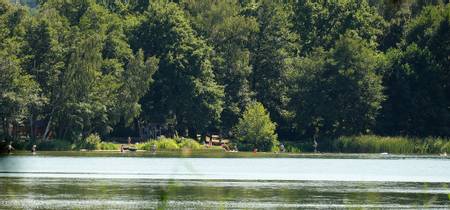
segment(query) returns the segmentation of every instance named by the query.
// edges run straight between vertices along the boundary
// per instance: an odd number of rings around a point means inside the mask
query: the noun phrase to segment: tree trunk
[[[139,141],[143,141],[143,131],[142,133],[143,129],[141,125],[141,121],[138,119],[136,120],[137,122],[139,137]]]
[[[34,129],[34,124],[33,113],[31,113],[30,115],[29,122],[30,120],[29,124],[30,123],[29,127],[30,125],[30,138],[32,142],[33,140],[33,144],[35,140]]]
[[[2,134],[6,136],[7,136],[7,131],[6,122],[6,118],[2,117]]]
[[[54,109],[53,107],[51,114],[50,112],[50,116],[45,130],[43,137],[43,140],[45,141],[49,140],[47,138],[47,136],[50,130],[51,122],[53,118],[54,110]]]

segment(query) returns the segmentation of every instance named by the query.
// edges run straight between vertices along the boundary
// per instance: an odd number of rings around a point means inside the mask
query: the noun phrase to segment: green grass
[[[363,135],[361,136],[347,136],[341,137],[326,144],[319,141],[319,151],[323,152],[338,153],[377,153],[406,154],[441,154],[445,152],[450,154],[450,140],[443,138],[434,138],[430,137],[426,138],[396,137],[386,137],[371,135]],[[151,151],[152,145],[156,144],[158,152],[165,151],[182,152],[183,150],[202,151],[209,153],[214,152],[220,153],[224,152],[223,148],[219,146],[207,147],[192,139],[185,139],[181,138],[175,139],[164,138],[156,140],[150,140],[144,143],[134,145],[139,150]],[[43,142],[36,142],[38,151],[76,151],[82,149],[78,145],[65,140],[54,139]],[[311,152],[312,148],[311,143],[291,142],[283,142],[288,153]],[[95,147],[90,150],[119,151],[121,144],[101,141],[102,142],[96,142]],[[29,150],[32,146],[29,141],[22,141],[20,142],[14,142],[13,145],[17,150]]]

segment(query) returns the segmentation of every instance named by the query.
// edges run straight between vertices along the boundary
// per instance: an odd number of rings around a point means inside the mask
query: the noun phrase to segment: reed
[[[337,139],[332,142],[332,148],[333,152],[352,153],[380,153],[409,154],[437,154],[450,151],[450,144],[449,139],[428,137],[423,139],[419,138],[403,137],[385,137],[373,135],[363,135],[361,136],[344,136]]]

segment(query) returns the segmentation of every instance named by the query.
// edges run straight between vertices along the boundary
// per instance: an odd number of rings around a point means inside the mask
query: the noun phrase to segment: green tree
[[[25,120],[29,118],[29,112],[31,107],[41,106],[43,101],[39,94],[40,90],[38,85],[31,76],[27,74],[21,69],[17,58],[2,51],[0,51],[0,116],[2,123],[2,129],[5,133],[9,124],[17,125]],[[12,137],[7,134],[7,136]]]
[[[214,56],[212,59],[213,69],[217,80],[219,84],[224,86],[225,95],[224,100],[224,108],[221,117],[222,125],[221,123],[222,132],[227,134],[237,122],[248,103],[250,103],[254,94],[250,87],[249,79],[252,69],[250,62],[250,53],[248,44],[252,36],[258,29],[258,25],[254,17],[247,17],[241,14],[242,9],[237,0],[230,1],[202,0],[185,0],[182,4],[186,9],[193,24],[193,28],[201,35],[205,37],[210,45],[214,47]]]
[[[273,147],[278,145],[277,136],[275,132],[276,128],[276,124],[271,121],[269,114],[262,104],[258,102],[253,102],[248,105],[246,109],[235,128],[235,136],[237,143],[242,149],[249,150],[256,148],[261,151],[270,151]]]
[[[134,49],[142,48],[145,55],[159,57],[159,67],[154,77],[154,83],[148,93],[142,100],[145,112],[145,118],[150,121],[164,123],[169,119],[173,119],[176,123],[178,131],[190,130],[191,135],[205,132],[208,127],[219,122],[222,109],[223,87],[217,84],[212,70],[211,57],[211,48],[200,38],[196,36],[185,15],[178,5],[174,3],[160,2],[152,2],[142,21],[133,32],[132,45]]]
[[[11,4],[7,1],[1,0],[0,3],[0,89],[0,116],[4,133],[9,125],[12,124],[16,126],[24,124],[28,119],[32,119],[32,111],[42,106],[45,101],[45,97],[41,97],[39,84],[37,84],[34,77],[23,70],[21,65],[24,59],[23,52],[23,46],[27,44],[24,40],[26,25],[29,19],[29,14],[26,9],[20,6]]]
[[[382,34],[385,23],[382,17],[379,16],[375,8],[370,6],[366,0],[299,0],[294,3],[295,14],[293,17],[295,26],[294,27],[295,31],[299,34],[300,38],[301,54],[306,55],[318,47],[322,47],[327,50],[332,48],[340,36],[351,30],[363,39],[367,41],[371,46],[376,46],[378,37]]]
[[[135,56],[132,56],[127,66],[127,69],[124,73],[122,79],[122,85],[119,91],[118,100],[119,98],[120,107],[119,111],[123,117],[126,123],[131,123],[141,112],[141,106],[139,103],[140,99],[146,94],[150,87],[150,85],[153,81],[152,76],[157,70],[159,60],[155,57],[150,57],[146,60],[144,60],[143,50],[139,50]]]
[[[424,136],[428,135],[441,136],[448,136],[450,132],[448,125],[450,124],[450,112],[448,108],[450,103],[450,75],[448,69],[450,63],[448,57],[450,53],[450,5],[441,6],[426,7],[422,13],[407,26],[406,35],[404,44],[388,52],[389,64],[384,75],[383,81],[386,88],[387,99],[383,104],[383,109],[378,120],[378,132],[390,135],[407,135]]]
[[[259,26],[259,30],[252,36],[251,45],[251,62],[253,71],[250,77],[251,88],[256,93],[256,99],[262,103],[267,108],[273,119],[278,124],[278,133],[283,137],[289,137],[291,129],[290,122],[292,115],[288,108],[288,104],[290,99],[288,94],[290,77],[289,76],[294,69],[290,68],[290,64],[296,55],[297,49],[297,35],[291,31],[292,25],[290,20],[292,10],[286,5],[273,1],[264,0],[259,2],[258,6],[254,8],[254,14]]]
[[[334,137],[342,135],[353,135],[364,133],[373,128],[377,112],[380,108],[380,104],[383,100],[381,77],[377,73],[380,62],[384,60],[379,54],[367,46],[365,42],[358,38],[353,38],[348,34],[341,37],[334,48],[328,52],[318,51],[309,57],[302,59],[296,63],[298,69],[292,102],[293,110],[296,110],[295,125],[301,134],[307,137]]]
[[[73,2],[67,1],[47,1],[41,8],[43,15],[35,18],[28,26],[26,39],[27,43],[24,48],[26,53],[24,67],[35,76],[44,89],[44,93],[50,100],[48,106],[42,110],[42,118],[48,122],[44,138],[45,139],[50,130],[56,131],[56,135],[61,138],[76,139],[81,135],[97,132],[101,134],[107,134],[120,121],[130,122],[139,116],[141,110],[138,102],[147,90],[152,80],[152,75],[157,69],[157,59],[153,58],[145,59],[142,52],[133,53],[127,41],[123,27],[123,23],[119,17],[92,1]]]

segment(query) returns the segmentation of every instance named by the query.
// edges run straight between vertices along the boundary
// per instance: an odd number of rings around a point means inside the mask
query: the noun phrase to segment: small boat
[[[128,147],[128,150],[133,152],[137,151],[137,148],[135,147]]]

